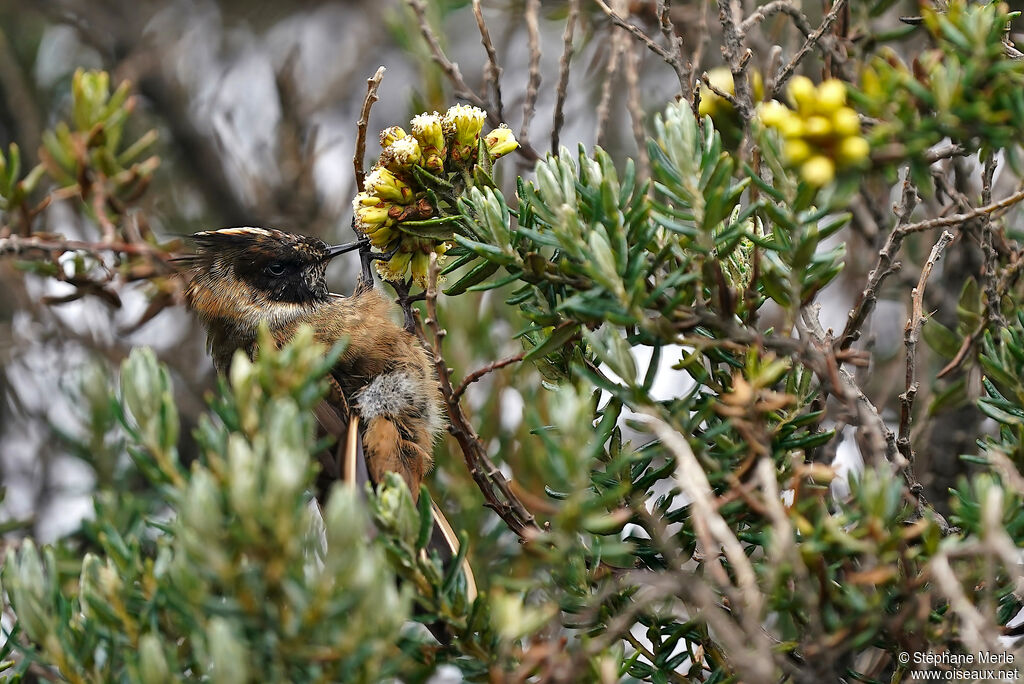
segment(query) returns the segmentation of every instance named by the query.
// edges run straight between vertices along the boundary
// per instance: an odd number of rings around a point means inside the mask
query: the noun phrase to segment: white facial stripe
[[[205,231],[195,234],[198,236],[230,235],[257,235],[270,236],[274,234],[266,229],[254,227],[233,227],[210,231]]]

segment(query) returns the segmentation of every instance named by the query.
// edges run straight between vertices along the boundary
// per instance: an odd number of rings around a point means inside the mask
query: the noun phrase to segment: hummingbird
[[[341,339],[349,342],[328,375],[329,391],[314,410],[321,432],[335,437],[336,446],[319,456],[321,467],[317,482],[317,498],[321,503],[332,482],[340,480],[362,489],[367,480],[377,486],[390,471],[403,477],[415,501],[432,463],[433,442],[445,426],[440,389],[433,368],[433,358],[412,332],[392,321],[393,304],[374,288],[367,264],[351,297],[329,292],[325,267],[336,256],[363,246],[362,241],[331,247],[320,239],[267,228],[239,227],[200,232],[191,236],[196,252],[181,259],[187,271],[186,301],[206,329],[210,354],[217,372],[226,373],[236,349],[254,356],[260,325],[266,324],[278,344],[287,343],[303,323],[312,327],[315,339],[329,349]],[[433,503],[434,530],[429,545],[446,563],[458,555],[459,541],[447,519]],[[474,600],[477,590],[471,568],[463,563],[469,598]]]

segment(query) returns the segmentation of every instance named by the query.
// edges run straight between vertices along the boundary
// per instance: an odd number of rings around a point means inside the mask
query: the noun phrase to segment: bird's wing
[[[337,445],[333,453],[327,453],[320,480],[328,479],[332,481],[341,480],[362,493],[370,478],[363,449],[362,428],[359,416],[351,412],[343,416],[341,407],[322,399],[314,410],[317,419],[323,429],[335,437]],[[436,503],[431,501],[434,526],[426,549],[437,552],[445,566],[460,554],[460,542],[453,528]],[[474,574],[468,560],[464,558],[462,564],[467,586],[467,597],[471,602],[477,598],[477,587]],[[329,488],[330,482],[318,483],[318,499],[322,500]]]
[[[458,556],[460,549],[460,542],[452,527],[436,503],[431,501],[434,522],[434,526],[428,547],[437,549],[440,556],[447,562]],[[468,559],[464,557],[462,567],[465,577],[467,598],[471,602],[477,598],[477,587],[474,574]],[[443,552],[446,548],[448,555]]]

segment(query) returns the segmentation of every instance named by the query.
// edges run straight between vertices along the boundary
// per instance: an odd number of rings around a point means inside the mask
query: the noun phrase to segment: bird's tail
[[[351,414],[344,443],[341,447],[339,467],[341,478],[349,485],[362,492],[366,482],[378,482],[368,468],[363,446],[368,436],[364,431],[358,416]],[[448,566],[456,559],[460,557],[460,542],[453,528],[436,503],[432,501],[431,508],[433,519],[433,528],[426,549],[427,553],[436,552],[444,565]],[[467,558],[462,555],[462,569],[465,577],[467,599],[471,602],[477,598],[478,592],[474,572]],[[426,625],[429,631],[443,644],[447,644],[451,641],[452,635],[446,624],[440,621]],[[376,430],[383,432],[387,430],[386,426],[378,426]],[[377,417],[371,423],[386,420]],[[400,442],[391,441],[392,446]]]

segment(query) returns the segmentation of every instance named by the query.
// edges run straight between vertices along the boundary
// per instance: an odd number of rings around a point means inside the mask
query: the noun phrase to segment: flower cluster
[[[443,116],[436,112],[417,115],[412,119],[409,133],[399,126],[388,127],[380,133],[382,153],[371,173],[365,178],[363,191],[358,193],[353,203],[356,230],[367,237],[373,247],[389,256],[377,261],[377,269],[382,278],[391,281],[403,280],[409,272],[416,283],[425,287],[430,253],[443,255],[451,245],[434,230],[446,215],[446,209],[454,209],[458,195],[471,185],[477,163],[488,169],[493,161],[515,150],[519,146],[510,129],[504,124],[482,136],[486,114],[482,109],[466,105],[454,105]]]
[[[741,143],[744,127],[744,123],[739,113],[731,102],[717,93],[716,90],[729,95],[735,95],[735,86],[731,69],[723,66],[711,69],[708,73],[708,81],[715,90],[702,83],[700,85],[700,101],[698,111],[699,117],[710,116],[723,141],[729,149],[734,149]],[[750,79],[751,91],[755,103],[764,97],[763,80],[758,72],[751,71]]]
[[[847,105],[847,88],[842,81],[835,79],[826,80],[817,87],[809,78],[800,76],[790,80],[787,92],[792,109],[777,101],[768,102],[760,107],[759,118],[764,125],[778,130],[785,141],[783,150],[787,163],[794,167],[799,167],[801,177],[811,185],[821,186],[831,183],[837,172],[861,166],[867,159],[871,151],[868,142],[861,134],[859,117],[856,111]]]

